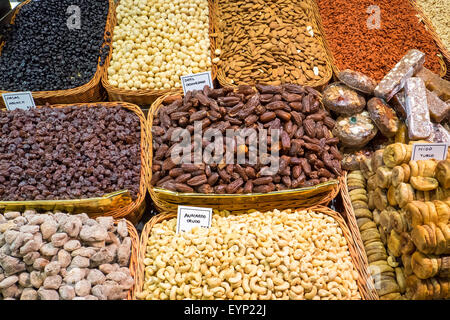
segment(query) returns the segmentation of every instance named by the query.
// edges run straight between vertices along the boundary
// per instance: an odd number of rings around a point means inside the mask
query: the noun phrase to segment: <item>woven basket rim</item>
[[[141,162],[140,183],[139,192],[135,200],[133,200],[129,205],[110,211],[103,213],[106,215],[111,215],[115,218],[122,218],[139,208],[139,207],[145,199],[147,193],[148,161],[148,134],[147,127],[148,129],[146,118],[141,108],[136,105],[126,102],[94,102],[90,103],[57,104],[51,105],[39,105],[35,107],[37,108],[49,107],[51,108],[80,107],[98,107],[102,106],[107,107],[111,107],[120,106],[132,112],[138,116],[140,122],[141,132],[141,140],[140,144],[141,154]],[[1,201],[7,203],[10,201]],[[22,202],[26,204],[27,200]],[[12,201],[13,203],[18,201]]]
[[[333,70],[335,79],[337,79],[338,74],[341,70],[337,67],[337,62],[329,43],[324,29],[319,7],[317,2],[313,0],[313,5],[315,8],[316,20],[318,24],[318,27],[322,35],[324,45],[329,57],[330,62]],[[445,62],[443,58],[438,53],[437,58],[440,65],[440,71],[439,76],[442,77],[446,75],[447,71],[447,67]],[[436,41],[431,33],[430,33],[432,40]],[[440,48],[437,42],[438,50]],[[414,1],[412,0],[408,0],[409,2]]]
[[[34,98],[39,99],[43,99],[53,97],[62,97],[69,96],[77,94],[88,91],[95,88],[96,86],[100,84],[102,76],[106,70],[106,63],[101,67],[99,63],[101,59],[99,54],[97,62],[97,67],[96,71],[90,81],[83,85],[73,88],[60,90],[46,91],[33,91],[31,92]],[[106,19],[105,25],[104,36],[105,44],[108,37],[106,34],[108,32],[112,33],[112,25],[111,27],[112,18],[115,13],[115,5],[114,0],[107,0],[109,4],[108,13]],[[17,6],[14,13],[12,17],[11,23],[14,23],[16,17],[20,10],[24,5],[28,4],[33,0],[26,0]],[[108,57],[110,57],[112,53],[112,46],[110,45]],[[0,94],[12,92],[10,91],[0,90]],[[0,56],[1,54],[1,50],[4,44],[3,42],[0,46]]]
[[[338,224],[347,242],[349,254],[351,258],[353,266],[359,276],[356,281],[358,286],[359,291],[362,300],[374,300],[374,297],[369,294],[366,288],[367,279],[362,279],[366,276],[364,272],[361,272],[361,263],[357,256],[357,252],[352,235],[345,221],[339,213],[327,207],[320,205],[307,208],[290,209],[294,211],[300,210],[301,211],[312,211],[322,213],[332,217]],[[140,239],[135,285],[133,295],[133,299],[136,300],[136,295],[142,291],[145,275],[144,259],[146,254],[147,244],[151,230],[159,222],[177,217],[177,214],[173,213],[160,213],[149,220],[145,225],[142,231]]]
[[[327,84],[333,76],[332,62],[330,60],[325,47],[323,34],[319,27],[318,23],[316,20],[314,12],[315,9],[313,5],[311,5],[311,11],[309,19],[309,22],[318,30],[320,35],[316,36],[325,53],[326,73],[323,77],[318,80],[310,81],[301,84],[301,85],[315,87],[320,87]],[[228,80],[225,73],[223,64],[221,63],[217,68],[217,79],[221,86],[230,86],[235,87],[241,83],[237,84]],[[217,21],[219,21],[220,13],[219,0],[214,0],[215,4],[214,8],[216,12],[215,14]],[[220,23],[217,23],[217,32],[219,36],[218,38],[223,38],[223,32],[219,28]],[[314,3],[314,0],[308,0],[309,3]],[[218,47],[218,43],[216,43],[216,47]],[[222,48],[218,48],[222,50]]]
[[[105,71],[102,76],[101,81],[103,86],[109,94],[120,96],[125,96],[137,98],[140,97],[156,96],[160,96],[168,94],[174,94],[183,92],[183,88],[157,89],[147,89],[131,90],[123,89],[113,86],[109,83],[108,76],[108,69],[111,62],[112,56],[112,51],[105,63]],[[216,79],[217,75],[217,66],[211,61],[216,57],[215,52],[215,44],[214,37],[215,39],[216,30],[215,32],[216,25],[212,9],[214,5],[212,0],[208,0],[209,13],[209,28],[210,48],[211,66],[211,70],[206,70],[211,72],[212,80]],[[113,35],[114,29],[117,25],[117,19],[116,14],[114,11],[113,25],[113,29],[111,37],[112,39]],[[121,2],[118,0],[116,6]],[[113,46],[112,42],[111,49]]]
[[[129,268],[131,276],[135,279],[136,275],[138,261],[137,256],[138,258],[139,246],[139,237],[138,233],[136,229],[132,223],[126,219],[124,219],[127,225],[128,235],[130,237],[132,245],[131,246],[131,253],[130,257]],[[132,300],[135,284],[135,280],[133,284],[133,285],[129,290],[127,296],[127,300]],[[121,219],[114,219],[114,224],[117,225]]]
[[[274,191],[267,193],[262,193],[240,194],[216,194],[194,193],[186,193],[176,192],[151,186],[154,192],[174,196],[179,196],[195,198],[227,198],[239,196],[243,197],[248,196],[254,197],[274,195],[287,194],[298,194],[304,192],[321,189],[323,187],[340,184],[339,179],[334,179],[314,186],[283,190],[278,191]]]

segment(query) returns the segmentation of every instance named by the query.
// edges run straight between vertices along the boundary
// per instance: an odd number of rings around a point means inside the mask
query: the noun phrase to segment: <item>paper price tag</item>
[[[5,103],[7,110],[8,110],[12,111],[17,109],[28,110],[35,108],[36,106],[31,92],[9,92],[11,93],[6,93],[2,94],[3,99]]]
[[[448,145],[445,143],[435,143],[423,144],[417,143],[413,145],[413,151],[412,155],[411,160],[415,161],[420,160],[425,160],[434,159],[439,161],[447,159]]]
[[[215,88],[213,86],[211,73],[212,72],[208,71],[207,72],[199,73],[185,76],[181,76],[181,80],[184,93],[185,95],[188,91],[197,90],[203,90],[204,86],[207,85],[211,88]]]
[[[177,229],[177,233],[184,232],[189,232],[193,228],[197,226],[200,227],[209,228],[211,227],[212,213],[212,208],[207,208],[184,206],[178,206]]]

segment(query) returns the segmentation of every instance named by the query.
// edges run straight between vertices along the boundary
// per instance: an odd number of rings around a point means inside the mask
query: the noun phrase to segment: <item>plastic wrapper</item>
[[[393,137],[397,132],[399,128],[399,121],[394,110],[381,99],[374,96],[368,103],[367,108],[369,112],[371,118],[377,126],[380,131],[384,136],[389,137]]]
[[[375,95],[388,101],[399,91],[404,87],[406,80],[412,76],[422,67],[425,60],[425,54],[418,50],[413,49],[408,51],[406,55],[402,57],[402,58],[387,75],[383,78],[375,89]]]
[[[366,104],[365,98],[354,90],[347,86],[341,83],[333,83],[325,88],[323,95],[323,102],[326,108],[335,112],[339,114],[350,115],[355,114],[361,112],[364,108]]]
[[[358,114],[347,116],[342,116],[337,119],[336,124],[333,130],[333,134],[339,137],[341,144],[346,147],[353,148],[359,148],[365,146],[368,142],[374,138],[378,131],[377,127],[375,125],[371,119],[367,111],[364,111]]]

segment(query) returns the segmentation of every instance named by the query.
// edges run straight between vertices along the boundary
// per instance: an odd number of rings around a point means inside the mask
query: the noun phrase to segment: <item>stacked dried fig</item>
[[[174,191],[225,194],[248,193],[262,193],[311,186],[337,178],[342,172],[340,162],[342,158],[337,147],[339,139],[331,135],[335,122],[326,111],[320,107],[319,93],[311,88],[293,84],[285,84],[280,86],[256,85],[256,89],[246,85],[241,85],[235,89],[228,87],[213,90],[206,85],[202,91],[192,91],[155,111],[152,130],[153,140],[152,173],[151,185],[157,187]],[[229,145],[233,160],[228,157],[216,162],[210,158],[204,158],[202,163],[194,164],[192,155],[176,158],[171,157],[173,149],[179,146],[178,142],[179,128],[187,129],[191,139],[190,149],[195,151],[201,148],[194,138],[194,123],[200,120],[203,134],[209,129],[217,129],[224,137],[227,130],[253,129],[260,134],[265,128],[268,132],[267,143],[267,154],[258,152],[256,163],[250,163],[249,153],[253,152],[249,137],[245,137],[245,143],[239,144],[239,139],[224,138],[223,149],[225,153]],[[216,142],[211,142],[203,136],[201,144],[204,150],[213,147]],[[276,143],[271,142],[271,135],[279,128],[280,138]],[[268,159],[279,164],[277,171],[265,164]],[[240,154],[245,156],[245,162],[234,159]],[[272,151],[279,151],[276,157],[271,155]]]
[[[368,259],[370,272],[374,278],[376,288],[381,299],[448,299],[449,295],[447,279],[450,273],[450,231],[449,224],[450,210],[449,191],[446,182],[450,160],[438,161],[434,159],[411,161],[412,144],[394,143],[383,149],[375,151],[371,157],[361,162],[360,170],[350,171],[347,181],[349,193]]]
[[[0,215],[0,299],[41,300],[114,300],[125,299],[134,282],[129,269],[129,265],[132,243],[128,233],[127,225],[124,219],[115,224],[112,217],[100,217],[95,220],[90,218],[85,214],[71,215],[61,212],[42,214],[38,214],[34,211],[28,210],[22,214],[18,212],[7,212],[4,216]]]

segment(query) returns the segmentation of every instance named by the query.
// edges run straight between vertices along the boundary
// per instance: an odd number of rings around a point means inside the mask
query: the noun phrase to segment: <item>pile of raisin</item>
[[[5,35],[5,44],[0,55],[0,89],[7,91],[42,91],[65,90],[81,86],[89,82],[96,72],[100,57],[100,64],[104,63],[106,57],[103,51],[105,28],[109,5],[108,0],[34,0],[20,9],[13,25],[9,27]],[[79,7],[79,14],[74,10],[74,6]]]
[[[56,109],[47,107],[29,110],[0,111],[0,200],[9,201],[78,199],[96,197],[116,191],[128,189],[135,200],[139,191],[141,165],[141,153],[140,149],[141,133],[140,122],[137,115],[121,107],[88,107],[70,106]]]

